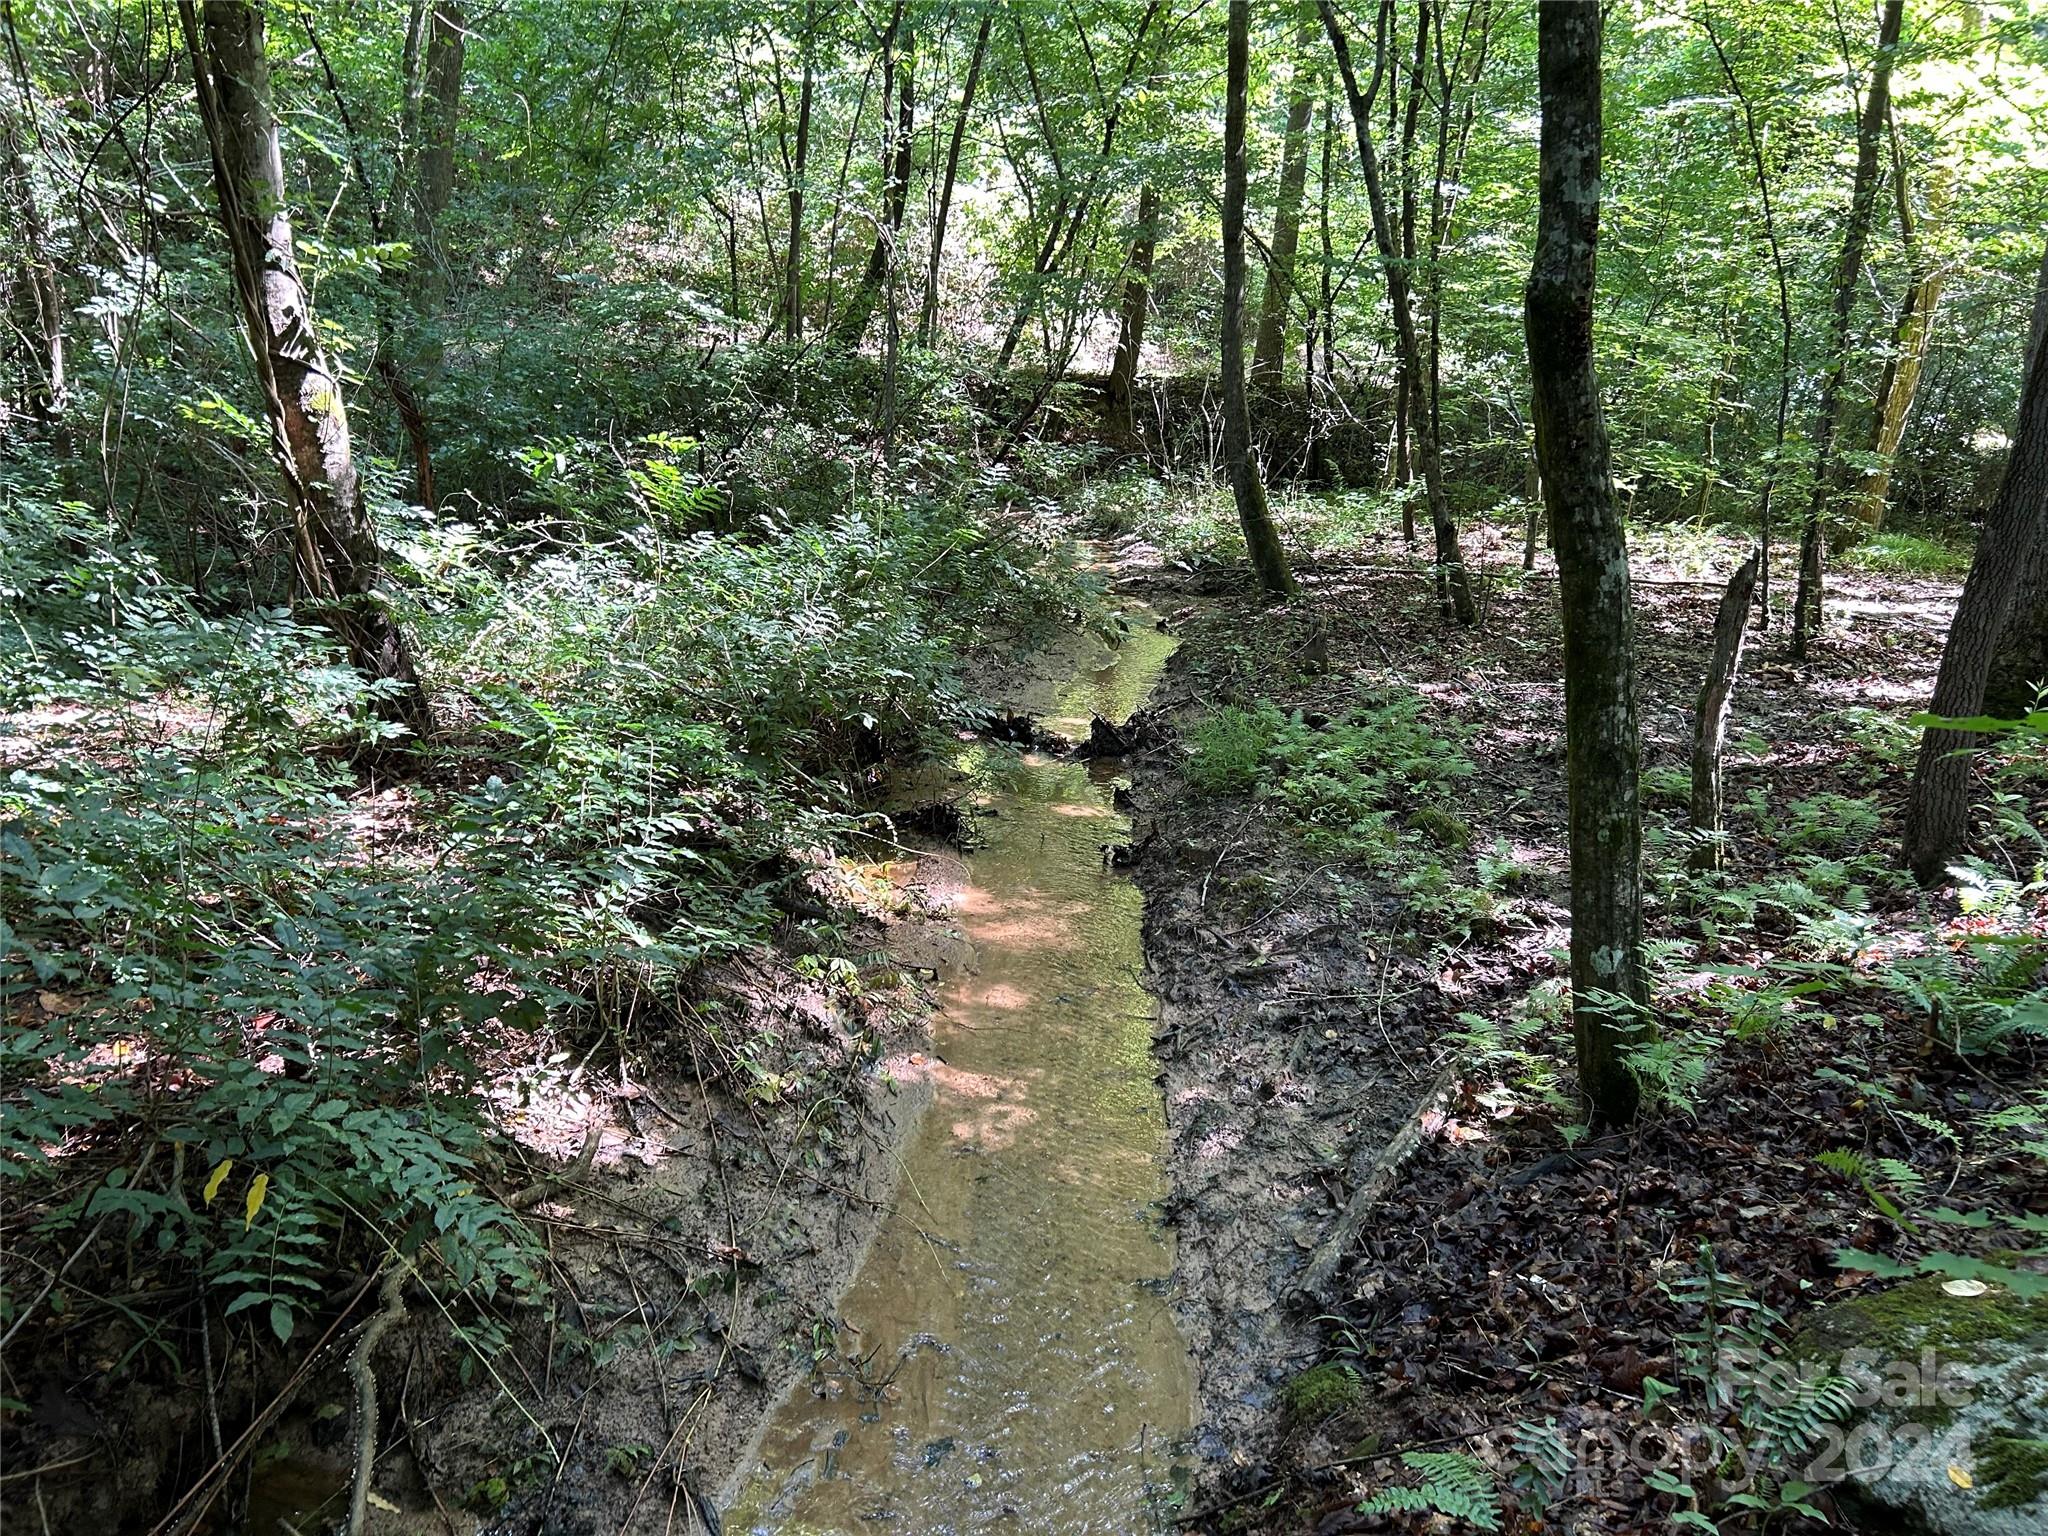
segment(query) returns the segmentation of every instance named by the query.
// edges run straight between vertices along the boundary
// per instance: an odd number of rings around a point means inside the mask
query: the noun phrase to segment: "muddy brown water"
[[[1142,895],[1104,856],[1128,828],[1111,803],[1115,766],[975,743],[957,764],[974,785],[982,845],[970,854],[956,912],[969,954],[946,979],[934,1031],[933,1103],[903,1147],[899,1197],[841,1307],[843,1361],[797,1383],[768,1425],[724,1529],[787,1536],[863,1530],[1129,1532],[1151,1529],[1191,1422],[1192,1366],[1166,1297],[1174,1256],[1156,1204],[1167,1193],[1165,1120],[1151,1047],[1156,1005],[1140,983]],[[1085,741],[1091,716],[1124,722],[1156,684],[1174,643],[1139,614],[1128,637],[1041,678],[1030,705],[1049,729]]]

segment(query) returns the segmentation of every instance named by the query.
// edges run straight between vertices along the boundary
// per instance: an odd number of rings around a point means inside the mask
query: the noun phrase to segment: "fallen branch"
[[[1341,1262],[1354,1243],[1369,1214],[1390,1189],[1399,1169],[1422,1142],[1424,1116],[1453,1083],[1455,1071],[1447,1070],[1438,1076],[1421,1097],[1407,1123],[1366,1165],[1362,1158],[1354,1160],[1354,1191],[1345,1208],[1316,1247],[1290,1297],[1299,1306],[1321,1310],[1329,1303]]]

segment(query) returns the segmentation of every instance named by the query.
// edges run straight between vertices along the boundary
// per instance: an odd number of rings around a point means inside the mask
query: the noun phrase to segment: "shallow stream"
[[[1173,1477],[1194,1402],[1191,1366],[1166,1298],[1173,1250],[1156,1208],[1166,1191],[1166,1127],[1151,1048],[1156,1008],[1140,983],[1141,894],[1104,856],[1128,831],[1111,798],[1115,766],[977,743],[962,750],[982,844],[970,854],[956,912],[969,955],[943,982],[933,1044],[933,1103],[903,1147],[899,1198],[842,1305],[841,1347],[851,1360],[797,1383],[767,1429],[754,1472],[725,1523],[728,1532],[807,1534],[894,1529],[923,1536],[993,1529],[1057,1533],[1145,1531]],[[1086,741],[1092,716],[1124,722],[1155,685],[1174,644],[1141,614],[1121,647],[1098,646],[1019,701],[1053,731]]]

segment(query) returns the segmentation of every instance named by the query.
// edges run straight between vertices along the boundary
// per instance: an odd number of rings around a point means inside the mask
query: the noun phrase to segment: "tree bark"
[[[1159,200],[1155,186],[1149,180],[1141,190],[1123,298],[1120,310],[1117,345],[1108,382],[1108,426],[1111,437],[1124,442],[1137,442],[1134,403],[1134,390],[1150,303],[1150,282],[1156,247]]]
[[[914,153],[914,48],[907,38],[899,56],[890,52],[896,41],[903,10],[900,0],[885,41],[884,104],[888,94],[890,62],[894,63],[897,111],[885,151],[882,214],[864,274],[830,333],[834,345],[850,352],[859,347],[885,283],[892,275],[904,221]]]
[[[950,138],[943,177],[933,223],[929,267],[917,334],[918,344],[928,348],[935,339],[944,242],[963,144],[992,28],[994,11],[985,11],[978,28],[961,101]]]
[[[1858,487],[1853,511],[1856,521],[1870,530],[1883,528],[1894,459],[1900,446],[1930,345],[1934,321],[1948,271],[1928,247],[1912,207],[1904,153],[1894,124],[1890,131],[1895,193],[1902,240],[1907,250],[1912,274],[1894,332],[1878,393],[1869,451],[1880,460],[1879,466],[1864,475]],[[1926,181],[1929,213],[1935,213],[1941,201],[1941,179],[1931,175]]]
[[[1640,863],[1639,748],[1630,574],[1625,536],[1617,509],[1593,350],[1595,283],[1601,171],[1601,8],[1575,0],[1543,0],[1539,7],[1540,178],[1536,252],[1526,290],[1526,327],[1533,391],[1535,435],[1558,564],[1563,628],[1572,932],[1570,946],[1574,1034],[1581,1085],[1595,1123],[1627,1124],[1638,1111],[1639,1086],[1624,1057],[1627,1046],[1647,1035]]]
[[[221,221],[229,243],[235,286],[292,515],[295,575],[317,618],[339,637],[357,669],[374,682],[396,685],[380,692],[377,708],[389,719],[425,736],[433,724],[405,637],[383,601],[381,557],[353,459],[340,382],[323,352],[308,294],[298,272],[275,116],[271,107],[263,11],[245,0],[205,0],[203,27],[192,0],[179,0],[180,17],[191,58],[201,119],[207,133]]]
[[[1718,607],[1708,668],[1696,699],[1691,767],[1690,818],[1696,842],[1690,861],[1694,869],[1719,870],[1725,862],[1722,764],[1728,724],[1748,627],[1747,618],[1760,566],[1760,552],[1752,554],[1731,576]]]
[[[435,280],[445,288],[447,261],[439,242],[439,226],[452,198],[467,36],[465,17],[459,0],[435,0],[428,28],[415,187],[415,219]]]
[[[1928,712],[1942,718],[1971,718],[1982,713],[1987,683],[2018,594],[2029,573],[2048,562],[2048,347],[2040,317],[2048,313],[2048,251],[2044,251],[2036,292],[2034,329],[2020,402],[2019,418],[1999,493],[1983,525],[1976,551],[1945,646]],[[1910,869],[1924,885],[1938,881],[1968,833],[1973,733],[1936,727],[1924,733],[1906,811],[1906,856]],[[2026,634],[2039,615],[2026,615],[2020,627],[2020,649],[2027,646]]]
[[[815,8],[806,6],[806,33],[801,43],[801,80],[792,165],[787,196],[788,224],[784,279],[783,312],[785,340],[792,344],[801,343],[804,325],[804,207],[816,79],[812,33],[815,23]]]
[[[1378,249],[1387,285],[1402,366],[1411,394],[1423,374],[1407,262],[1401,257],[1386,202],[1370,124],[1372,91],[1360,91],[1349,47],[1331,0],[1317,0],[1318,9],[1335,55],[1351,110]],[[1477,623],[1477,610],[1443,487],[1439,444],[1425,413],[1419,420],[1411,409],[1411,424],[1435,537],[1437,598],[1445,614],[1466,627]],[[1376,92],[1384,71],[1390,0],[1383,0],[1372,88]]]
[[[1858,155],[1850,208],[1834,279],[1827,352],[1828,362],[1816,415],[1814,480],[1801,534],[1800,563],[1793,618],[1792,653],[1803,659],[1812,635],[1821,627],[1828,505],[1838,489],[1841,396],[1849,361],[1850,322],[1874,216],[1879,176],[1880,141],[1889,108],[1890,76],[1901,31],[1903,0],[1886,0],[1868,89],[1858,125]]]
[[[1314,76],[1307,59],[1315,36],[1315,22],[1304,13],[1295,45],[1296,64],[1290,91],[1268,267],[1262,293],[1250,374],[1254,385],[1278,384],[1284,375],[1289,307],[1295,297],[1301,209],[1307,174],[1307,136],[1314,105]]]
[[[1244,373],[1246,274],[1244,223],[1247,185],[1246,132],[1250,0],[1228,0],[1227,75],[1222,222],[1224,297],[1222,352],[1225,453],[1250,562],[1264,590],[1275,595],[1292,596],[1298,591],[1273,523],[1252,446]]]
[[[2039,708],[2042,695],[2048,688],[2048,535],[2038,540],[2028,572],[2019,585],[2006,625],[1988,672],[1983,706],[1986,712],[2001,719],[2018,719]]]
[[[33,315],[20,329],[25,337],[34,337],[29,366],[23,370],[27,386],[21,403],[32,418],[47,425],[60,424],[67,402],[65,307],[49,229],[32,173],[27,127],[34,119],[36,101],[9,9],[7,16],[9,51],[16,101],[0,104],[0,148],[4,148],[8,199],[20,230],[19,278]],[[59,447],[68,457],[68,444]]]

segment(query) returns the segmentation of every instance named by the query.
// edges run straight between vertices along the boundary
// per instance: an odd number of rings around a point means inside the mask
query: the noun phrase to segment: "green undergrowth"
[[[392,600],[419,649],[442,727],[433,743],[397,740],[327,634],[280,609],[227,605],[175,577],[163,546],[55,493],[53,476],[33,462],[0,465],[0,585],[19,644],[0,648],[0,719],[9,770],[0,791],[0,1183],[33,1232],[0,1306],[10,1328],[33,1300],[48,1323],[93,1307],[126,1311],[140,1347],[176,1361],[180,1337],[114,1298],[144,1268],[199,1285],[220,1312],[286,1340],[303,1329],[335,1282],[402,1257],[463,1318],[542,1289],[535,1242],[495,1193],[525,1179],[507,1139],[506,1111],[547,1097],[597,1045],[630,1053],[693,1031],[711,1072],[758,1100],[804,1092],[761,1043],[696,993],[707,965],[766,950],[785,892],[819,857],[870,825],[861,797],[879,761],[919,752],[972,721],[957,636],[1016,634],[1095,602],[1052,528],[1013,506],[1007,480],[934,496],[941,446],[888,472],[862,463],[858,493],[792,487],[756,462],[749,491],[789,505],[732,520],[730,492],[699,477],[695,444],[665,434],[619,445],[553,439],[525,453],[527,516],[462,521],[382,507],[398,578]],[[806,973],[826,990],[858,984],[858,966],[837,958]],[[61,1286],[54,1268],[74,1248],[82,1255]],[[381,747],[371,780],[352,764]],[[828,922],[813,946],[844,946]]]
[[[1967,574],[1974,552],[1967,546],[1911,532],[1885,531],[1872,533],[1849,544],[1839,555],[1840,563],[1856,570],[1889,575],[1918,575],[1959,578]]]
[[[1310,854],[1375,875],[1400,891],[1419,923],[1432,929],[1464,929],[1493,920],[1499,895],[1520,877],[1516,863],[1499,847],[1473,861],[1476,880],[1467,880],[1464,868],[1474,832],[1457,808],[1475,767],[1463,747],[1469,728],[1410,691],[1391,689],[1366,697],[1341,718],[1325,719],[1267,704],[1222,706],[1201,717],[1187,732],[1186,778],[1195,791],[1207,795],[1248,795],[1277,819]]]

